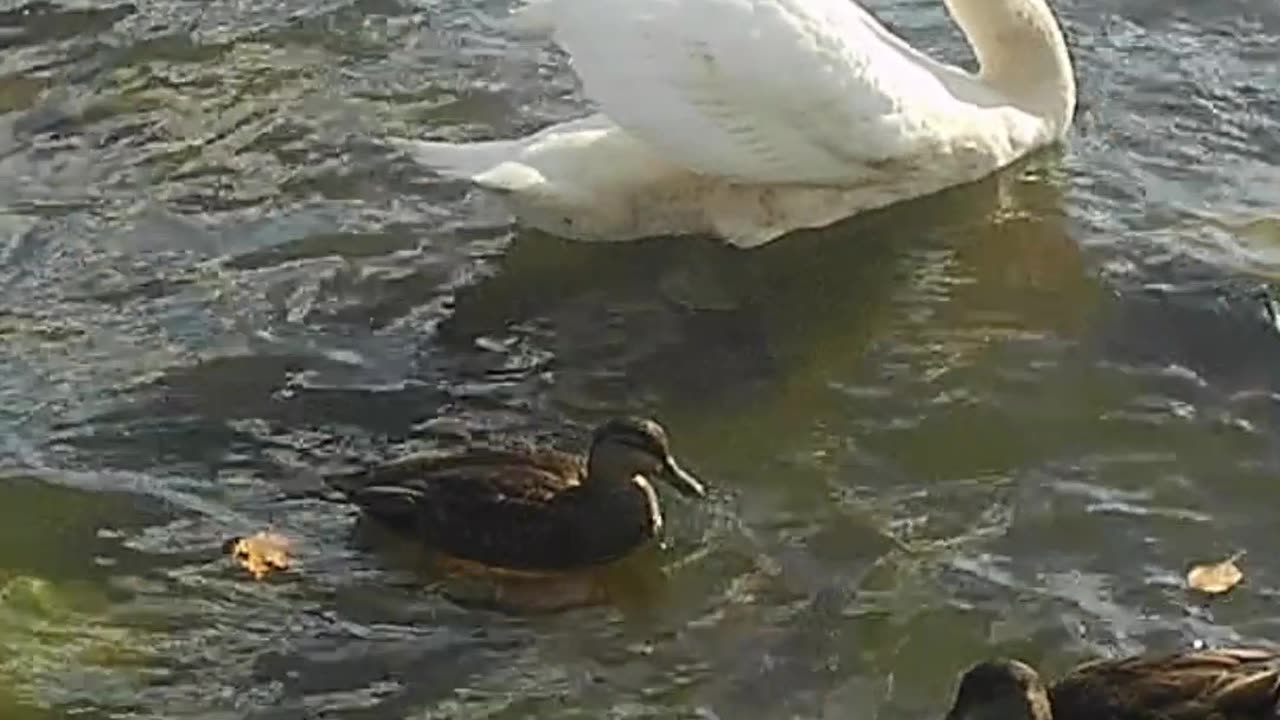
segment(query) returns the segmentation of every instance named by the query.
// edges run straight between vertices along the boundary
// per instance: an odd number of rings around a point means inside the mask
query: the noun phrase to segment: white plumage
[[[398,140],[419,162],[506,194],[521,220],[550,232],[587,239],[625,239],[658,234],[713,233],[742,246],[758,245],[794,229],[824,225],[855,213],[977,179],[1064,135],[1074,110],[1075,84],[1062,33],[1044,0],[945,0],[953,16],[972,43],[982,69],[977,75],[935,61],[907,45],[851,0],[532,0],[509,21],[513,29],[547,35],[567,52],[599,114],[553,126],[522,139],[460,144]]]

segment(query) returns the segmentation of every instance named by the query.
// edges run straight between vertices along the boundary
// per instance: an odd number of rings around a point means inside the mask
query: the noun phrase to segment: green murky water
[[[990,653],[1014,653],[1054,671],[1085,656],[1235,641],[1280,642],[1280,563],[1269,550],[1280,515],[1280,340],[1263,315],[1256,291],[1280,272],[1280,105],[1271,92],[1280,43],[1280,10],[1268,0],[1213,4],[1059,0],[1081,76],[1082,110],[1069,145],[984,182],[744,252],[689,238],[593,247],[517,230],[496,202],[422,171],[379,145],[385,133],[478,137],[515,134],[580,112],[583,104],[562,56],[497,38],[480,18],[504,3],[362,1],[0,3],[0,648],[0,714],[7,718],[929,718],[942,712],[958,669]],[[704,505],[668,497],[669,542],[612,574],[594,606],[556,613],[505,613],[450,600],[411,552],[363,536],[349,507],[303,496],[316,471],[513,431],[576,445],[601,416],[626,411],[661,417],[683,459],[715,488]],[[266,583],[249,582],[218,555],[222,539],[270,525],[297,541],[298,567]],[[919,45],[958,62],[966,56],[936,2],[877,2],[872,9]],[[1181,589],[1186,563],[1246,549],[1244,587],[1207,606]]]

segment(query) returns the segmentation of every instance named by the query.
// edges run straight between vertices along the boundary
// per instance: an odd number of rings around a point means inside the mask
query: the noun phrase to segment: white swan
[[[395,139],[419,162],[505,194],[523,222],[556,234],[583,239],[616,240],[663,234],[711,233],[743,247],[761,244],[795,229],[825,225],[847,216],[979,178],[1065,135],[1075,109],[1075,80],[1062,31],[1045,0],[943,0],[972,46],[981,70],[976,75],[936,61],[907,45],[852,0],[532,0],[510,19],[512,27],[548,36],[565,49],[600,113],[552,126],[520,139],[458,144]]]

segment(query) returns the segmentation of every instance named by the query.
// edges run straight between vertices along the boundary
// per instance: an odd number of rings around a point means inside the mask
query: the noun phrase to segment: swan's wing
[[[701,172],[756,182],[825,182],[865,176],[868,166],[923,152],[946,142],[957,105],[941,80],[928,68],[935,65],[894,36],[852,0],[532,0],[515,19],[517,26],[550,34],[570,55],[587,93],[611,119],[682,165]]]

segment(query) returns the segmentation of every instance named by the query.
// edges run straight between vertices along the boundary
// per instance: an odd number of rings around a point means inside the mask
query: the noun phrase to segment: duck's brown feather
[[[593,487],[582,484],[586,471],[583,457],[548,449],[517,450],[478,448],[453,456],[417,456],[369,470],[330,479],[369,515],[394,528],[413,533],[429,546],[455,557],[498,568],[544,571],[568,569],[605,562],[625,555],[654,535],[653,519],[645,495],[631,482],[619,487]]]
[[[1094,661],[1077,667],[1051,687],[1049,695],[1056,720],[1259,720],[1277,717],[1277,708],[1280,703],[1280,656],[1271,651],[1251,649],[1219,649],[1178,655]]]
[[[533,502],[546,501],[565,488],[579,484],[585,476],[586,469],[584,459],[580,456],[546,448],[505,448],[475,447],[453,455],[422,455],[412,456],[357,472],[329,477],[330,483],[348,492],[375,484],[394,485],[465,481],[469,487],[464,491],[470,493],[487,493],[512,498],[526,498]]]

